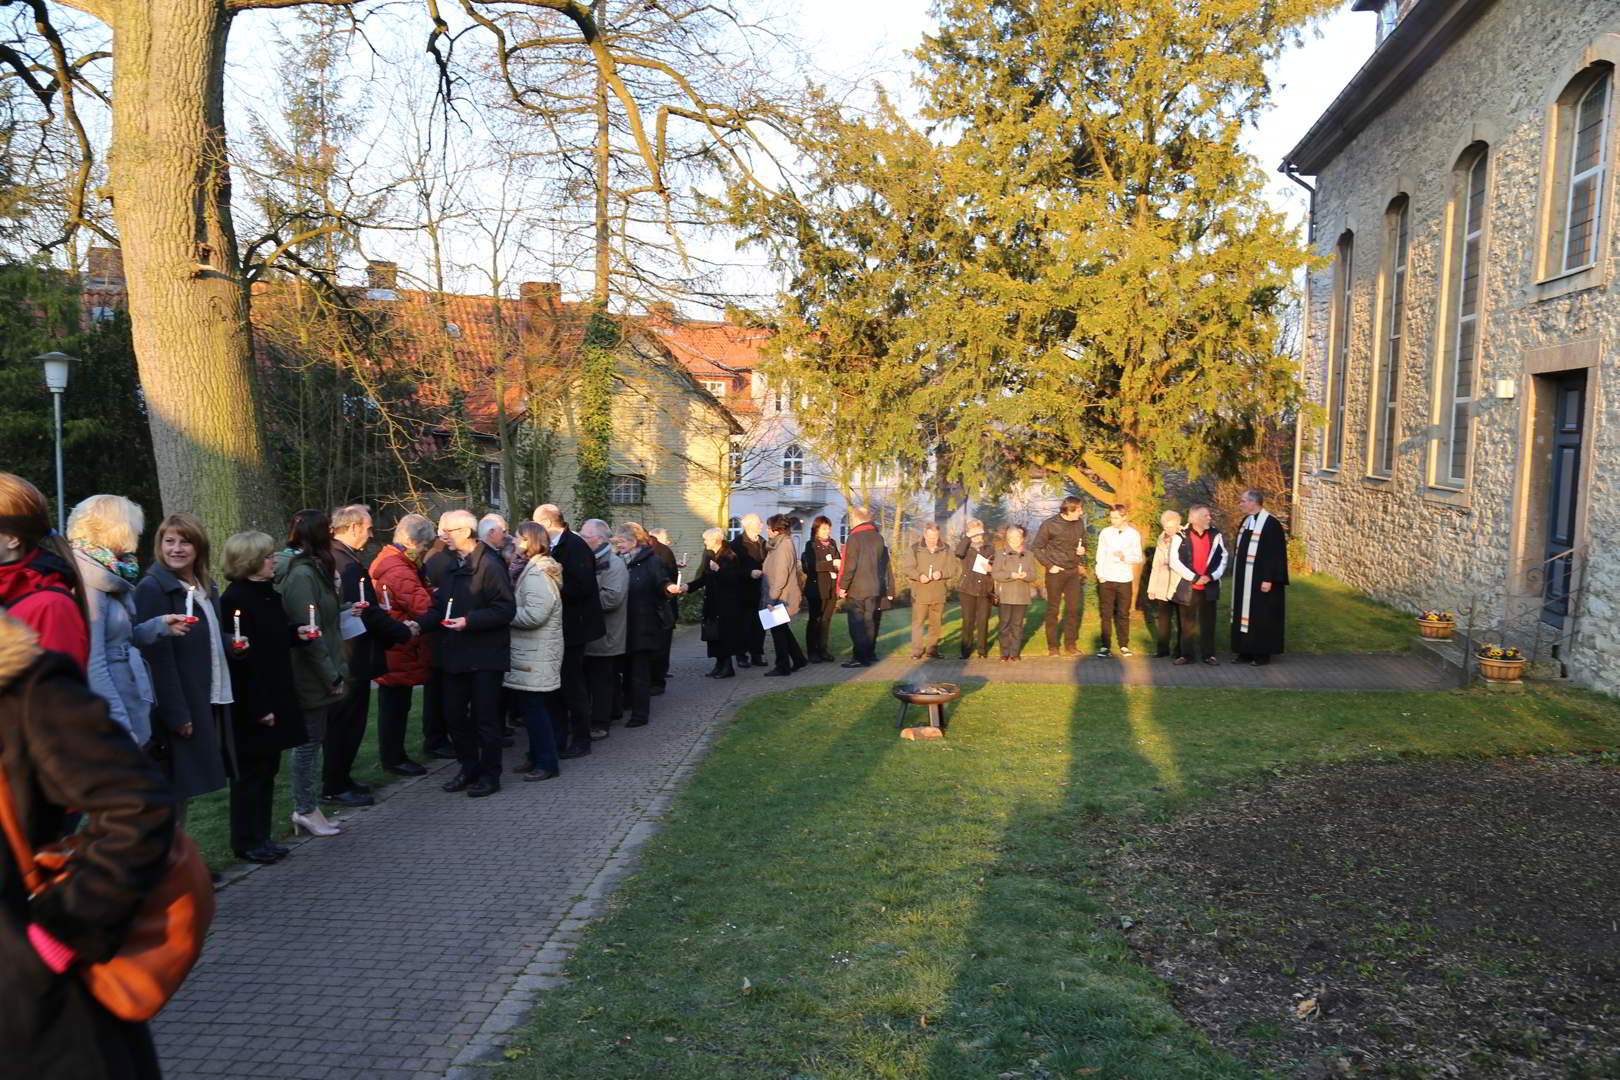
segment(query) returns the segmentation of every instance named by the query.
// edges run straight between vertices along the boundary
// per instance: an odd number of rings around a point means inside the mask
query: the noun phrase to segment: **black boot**
[[[732,662],[729,657],[722,660],[713,677],[719,679],[735,677],[736,673]]]

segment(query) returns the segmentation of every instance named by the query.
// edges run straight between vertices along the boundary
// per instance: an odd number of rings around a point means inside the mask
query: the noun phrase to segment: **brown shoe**
[[[1187,657],[1177,657],[1174,661],[1174,665],[1181,666],[1188,665],[1190,662]]]

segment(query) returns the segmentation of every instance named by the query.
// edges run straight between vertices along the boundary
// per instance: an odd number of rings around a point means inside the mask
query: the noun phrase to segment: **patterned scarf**
[[[140,569],[135,553],[119,555],[104,547],[93,544],[81,538],[73,538],[70,543],[74,551],[82,553],[112,573],[130,583],[136,583],[140,576]]]

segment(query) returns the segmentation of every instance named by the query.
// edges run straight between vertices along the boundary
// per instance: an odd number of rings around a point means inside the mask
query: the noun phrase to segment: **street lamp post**
[[[62,425],[62,396],[67,386],[70,367],[77,359],[61,352],[51,352],[34,358],[43,368],[45,385],[52,395],[54,412],[55,457],[57,497],[58,530],[65,533],[65,498]]]

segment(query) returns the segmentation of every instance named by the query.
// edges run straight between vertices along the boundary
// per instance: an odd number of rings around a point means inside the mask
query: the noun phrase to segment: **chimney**
[[[673,324],[676,318],[676,309],[674,303],[667,301],[657,301],[648,305],[649,314],[655,319],[665,324]]]
[[[369,289],[391,291],[397,288],[398,266],[396,262],[385,260],[368,260],[367,267],[367,285]]]
[[[519,289],[520,300],[525,308],[537,311],[558,312],[561,308],[561,285],[556,282],[540,282],[528,281],[520,284]]]
[[[125,281],[120,248],[114,247],[94,246],[89,249],[87,254],[89,277],[98,284],[121,284]]]

